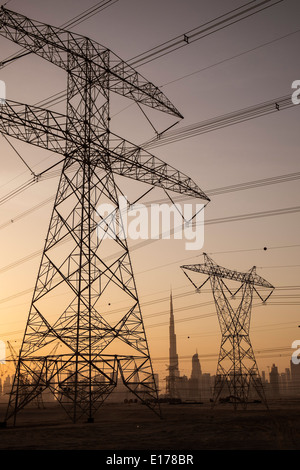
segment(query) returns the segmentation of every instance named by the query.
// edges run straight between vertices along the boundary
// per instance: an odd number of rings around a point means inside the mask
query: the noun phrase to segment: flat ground
[[[300,401],[271,403],[268,411],[260,405],[249,405],[247,409],[234,411],[231,405],[223,404],[213,409],[207,404],[172,405],[162,404],[162,420],[146,407],[140,404],[106,404],[99,411],[94,423],[85,422],[73,424],[59,405],[50,404],[44,409],[28,408],[19,413],[16,425],[8,421],[7,428],[0,428],[0,450],[7,450],[154,450],[281,450],[300,450]],[[0,421],[4,416],[6,406],[2,404],[0,408]]]

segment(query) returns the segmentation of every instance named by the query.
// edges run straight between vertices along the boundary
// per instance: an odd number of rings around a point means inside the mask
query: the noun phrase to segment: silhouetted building
[[[199,356],[197,352],[192,356],[192,369],[190,379],[186,375],[180,376],[179,367],[179,363],[177,351],[177,343],[176,339],[172,292],[171,291],[170,300],[170,315],[169,338],[169,365],[168,367],[169,373],[166,379],[166,395],[168,399],[179,399],[183,401],[199,401],[203,398],[208,400],[211,398],[213,381],[210,374],[202,374]]]
[[[278,368],[277,368],[274,363],[269,374],[270,378],[270,386],[271,390],[270,391],[272,396],[276,398],[277,397],[279,397],[279,377]]]
[[[200,400],[201,396],[201,376],[202,376],[200,363],[198,353],[197,353],[193,355],[192,360],[192,368],[191,377],[189,383],[189,398],[192,400]]]
[[[292,395],[298,396],[299,394],[300,396],[300,364],[295,364],[291,361],[290,360],[291,378],[291,389]]]
[[[3,398],[5,401],[8,400],[10,392],[11,392],[11,386],[12,386],[11,382],[11,378],[8,374],[4,380],[3,383],[3,387],[2,392]]]
[[[170,315],[169,338],[169,374],[167,378],[167,395],[171,398],[177,398],[178,394],[176,384],[177,384],[177,380],[179,376],[179,364],[178,359],[176,337],[175,330],[174,317],[173,306],[172,291],[170,297]]]
[[[198,353],[197,353],[193,355],[192,360],[192,366],[191,379],[201,380],[200,379],[202,374],[201,369]]]

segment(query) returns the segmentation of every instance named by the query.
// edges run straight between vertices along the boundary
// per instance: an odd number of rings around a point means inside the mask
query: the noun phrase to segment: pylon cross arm
[[[160,90],[111,51],[88,38],[75,33],[30,19],[16,12],[0,7],[0,35],[14,42],[26,50],[37,55],[70,73],[75,66],[77,72],[81,67],[84,75],[86,61],[93,70],[93,83],[108,88],[112,91],[147,106],[177,117],[183,118],[180,113]],[[70,65],[70,57],[72,62]],[[104,80],[105,76],[108,80]]]
[[[0,126],[1,132],[10,136],[39,147],[53,151],[64,155],[66,150],[66,141],[74,138],[79,139],[79,135],[75,136],[68,135],[65,130],[66,124],[66,115],[48,110],[13,101],[6,100],[5,105],[0,106]]]
[[[90,153],[94,155],[92,162],[96,168],[109,169],[114,173],[168,190],[209,201],[209,199],[193,180],[184,174],[148,152],[121,138],[112,134],[114,144],[114,148],[106,148],[102,141],[96,135],[97,131],[101,134],[102,129],[93,127],[92,131],[96,133],[89,143]],[[0,131],[5,134],[31,144],[65,156],[69,144],[77,143],[77,149],[84,145],[79,131],[80,125],[76,126],[76,118],[73,118],[72,131],[66,129],[67,116],[63,114],[37,107],[13,101],[7,100],[5,105],[0,106]],[[78,155],[74,156],[78,159]]]
[[[187,265],[180,266],[183,270],[187,270],[208,275],[210,277],[224,278],[227,279],[240,282],[244,284],[249,284],[272,289],[275,287],[260,276],[255,273],[252,268],[249,272],[244,273],[232,270],[216,265],[211,266],[205,263],[201,264]]]

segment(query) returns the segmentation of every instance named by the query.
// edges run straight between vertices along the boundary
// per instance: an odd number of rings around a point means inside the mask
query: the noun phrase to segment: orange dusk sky
[[[299,179],[299,106],[295,105],[288,109],[153,148],[152,153],[192,178],[200,188],[211,195],[211,201],[204,209],[204,244],[200,250],[187,250],[184,240],[154,240],[140,244],[141,240],[129,240],[133,265],[154,371],[164,377],[167,373],[169,346],[168,330],[170,289],[172,289],[180,373],[190,376],[192,354],[198,352],[203,372],[215,373],[221,336],[212,295],[208,283],[203,294],[197,294],[179,267],[183,264],[202,263],[202,252],[209,253],[216,263],[233,270],[246,271],[255,265],[258,274],[275,286],[275,291],[265,306],[254,297],[250,334],[259,369],[267,371],[274,362],[282,372],[288,366],[293,351],[291,347],[293,341],[300,338],[299,319],[300,273],[299,210],[300,202]],[[138,67],[138,71],[162,90],[184,117],[176,126],[174,130],[291,94],[293,81],[300,80],[298,55],[300,3],[296,0],[285,0],[270,8]],[[14,197],[7,196],[32,179],[31,172],[4,138],[0,136],[1,171],[0,176],[0,277],[0,341],[11,341],[16,350],[20,347],[60,173],[38,181]],[[109,7],[76,26],[73,30],[109,48],[125,61],[187,32],[246,3],[241,1],[163,0],[119,0]],[[33,54],[12,62],[0,70],[0,80],[5,81],[7,99],[35,105],[66,88],[66,79],[63,71]],[[60,26],[94,4],[93,0],[68,0],[64,2],[39,0],[11,0],[7,8],[48,24]],[[111,107],[112,129],[121,136],[139,145],[155,136],[154,129],[136,105],[122,97],[112,96]],[[38,174],[59,160],[59,156],[10,138],[15,148],[34,173]],[[233,185],[284,176],[293,175],[275,184],[252,184],[253,188],[213,195],[217,189]],[[176,122],[175,118],[149,109],[146,114],[159,133]],[[20,47],[0,37],[1,61],[19,51]],[[146,187],[130,180],[120,182],[127,194],[143,194]],[[103,313],[108,317],[122,307],[122,299],[114,298]],[[144,201],[149,203],[165,199],[164,193],[156,188]],[[64,113],[65,103],[61,102],[50,108]],[[221,220],[234,216],[242,216],[235,221]],[[279,209],[284,209],[282,215],[269,215]],[[57,301],[53,298],[54,310]]]

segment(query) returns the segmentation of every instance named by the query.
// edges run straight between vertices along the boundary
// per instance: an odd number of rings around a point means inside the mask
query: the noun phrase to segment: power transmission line
[[[30,180],[22,184],[15,189],[11,191],[0,199],[0,206],[4,204],[24,191],[36,183],[36,179],[35,178],[31,178]]]
[[[23,158],[12,143],[10,141],[7,137],[6,135],[2,134],[4,138],[14,151],[18,156],[23,163],[34,177],[37,177],[31,168]]]
[[[245,214],[241,214],[234,216],[222,217],[213,219],[209,219],[205,221],[205,225],[210,225],[214,224],[235,222],[243,220],[248,220],[258,218],[262,218],[296,213],[300,211],[300,206],[296,206],[294,207],[290,207],[279,209],[265,211]],[[27,256],[12,263],[0,269],[0,273],[4,272],[38,256],[43,252],[39,250],[33,253],[32,253]],[[131,247],[131,252],[142,248],[158,240],[156,239],[147,239],[137,243]],[[67,239],[64,240],[67,241]]]
[[[228,254],[245,252],[254,251],[261,251],[262,249],[262,247],[258,248],[247,249],[233,250],[222,251],[212,252],[208,252],[209,255],[222,254]],[[271,247],[264,247],[265,250],[279,249],[288,248],[299,248],[300,246],[300,244],[294,244],[290,245],[286,245]]]
[[[207,190],[205,192],[209,197],[216,196],[233,192],[257,188],[275,184],[284,183],[299,180],[300,178],[300,171],[287,174],[279,175],[267,178],[245,182]],[[34,184],[43,180],[59,176],[60,172],[59,170],[51,172],[47,169],[41,176],[41,174],[36,178],[31,179],[6,195],[0,199],[0,205],[2,205],[29,188]],[[10,219],[0,225],[0,230],[21,219],[39,209],[54,200],[54,196],[47,199],[18,215],[10,218]],[[173,197],[173,201],[177,203],[187,199],[179,195],[179,197]],[[166,199],[158,199],[149,202],[145,205],[156,203],[164,203]]]
[[[5,6],[12,2],[14,0],[7,0],[7,1],[1,4],[1,6]]]
[[[292,173],[279,175],[271,177],[235,184],[217,188],[211,190],[207,190],[206,194],[210,196],[215,196],[229,193],[237,191],[252,189],[256,189],[260,187],[264,187],[270,185],[299,180],[300,176],[300,172],[294,172]]]
[[[244,220],[248,220],[257,218],[261,218],[288,214],[292,214],[296,213],[300,211],[300,206],[296,206],[294,207],[290,207],[279,209],[264,211],[252,213],[245,214],[241,214],[234,216],[225,217],[213,219],[206,220],[205,225],[233,222]]]
[[[163,135],[159,135],[141,145],[144,149],[154,148],[180,141],[206,133],[221,129],[233,125],[273,113],[275,113],[295,106],[292,101],[291,94],[278,98],[232,112],[207,120],[196,123],[171,131],[166,131]]]
[[[29,209],[8,220],[0,225],[0,230],[5,228],[10,225],[17,222],[27,216],[31,214],[37,210],[54,201],[54,196],[51,196],[45,200]],[[1,268],[0,271],[1,273]]]
[[[225,63],[232,60],[243,56],[247,54],[258,50],[264,47],[275,43],[283,39],[285,39],[300,32],[300,28],[296,30],[279,37],[278,37],[254,47],[247,50],[241,52],[230,57],[228,57],[212,64],[204,67],[193,72],[189,73],[165,83],[160,87],[162,88],[169,85],[198,74]]]
[[[5,266],[0,269],[0,275],[16,267],[37,257],[41,255],[42,250],[38,250],[34,252]],[[184,261],[187,259],[192,259],[192,256],[183,260],[178,260],[175,262],[169,263],[142,271],[135,274],[138,275],[155,269],[155,270]],[[236,250],[232,250],[220,252],[208,253],[211,254],[234,253],[253,251],[256,250],[261,250],[264,248],[255,248],[257,249]],[[136,244],[131,251],[140,249],[149,244],[157,240],[146,240]],[[289,248],[300,247],[300,245],[282,245],[284,246],[268,247],[268,250],[285,248]],[[27,294],[31,289],[27,289],[16,294],[16,298],[17,297]],[[14,298],[14,296],[8,296],[10,297],[0,300],[0,303],[5,302]],[[213,223],[217,223],[217,219],[214,219]]]
[[[192,321],[198,319],[203,319],[216,316],[216,312],[211,312],[194,316],[176,320],[176,324],[177,323]],[[146,302],[143,303],[143,307],[154,305],[165,301],[169,301],[169,297],[165,297]],[[176,312],[183,311],[187,309],[196,308],[201,308],[201,307],[210,305],[214,302],[207,302],[192,306],[180,308],[181,309],[176,308]],[[277,286],[275,290],[299,290],[300,286]],[[167,315],[169,314],[169,310],[165,311],[159,312],[152,314],[145,315],[145,318],[151,318],[156,316]],[[173,297],[177,299],[184,297],[189,296],[194,294],[194,291],[190,292],[191,291],[178,294]],[[169,325],[167,321],[162,323],[156,323],[151,325],[152,328]],[[24,330],[15,330],[5,334],[13,335],[21,333]],[[117,313],[121,311],[121,309],[117,309],[104,313],[109,314]],[[268,302],[268,305],[282,305],[277,302]],[[210,289],[204,290],[202,291],[210,294]],[[260,307],[261,303],[254,305],[254,307]],[[29,290],[19,294],[22,295],[29,292]],[[265,326],[270,330],[270,324]],[[283,305],[289,305],[286,301]],[[11,295],[7,300],[11,299]],[[282,324],[286,326],[286,322]],[[3,323],[1,327],[5,326]],[[282,296],[275,296],[278,297],[284,297]]]
[[[90,18],[94,16],[101,11],[118,2],[120,0],[102,0],[83,12],[67,22],[63,24],[64,29],[65,28],[70,28],[78,25]]]
[[[184,323],[197,320],[204,320],[204,319],[216,317],[217,313],[214,311],[206,313],[195,315],[189,317],[179,318],[176,319],[176,323]],[[144,315],[145,319],[153,318],[153,316],[165,316],[170,314],[169,310],[165,310],[167,311],[158,312],[152,315],[153,314]],[[147,325],[147,329],[160,327],[169,325],[169,321],[163,321],[165,322],[155,323]],[[193,308],[199,309],[204,305],[200,304],[195,304],[197,305],[187,307],[183,307],[175,310],[176,312],[180,311],[184,311]],[[7,332],[6,335],[10,335],[22,333],[24,330],[12,330],[14,331]],[[269,306],[275,305],[286,305],[286,303],[267,302]],[[261,307],[261,303],[257,304],[253,304],[253,308]],[[203,306],[213,305],[214,301],[208,303]],[[273,325],[269,325],[269,327]],[[283,324],[286,325],[286,323]]]
[[[128,60],[127,63],[132,66],[139,67],[159,58],[173,51],[177,50],[216,32],[226,28],[240,21],[250,17],[262,11],[281,3],[284,0],[269,1],[271,0],[265,0],[261,2],[251,1],[246,4],[228,12],[193,29],[151,49]]]

